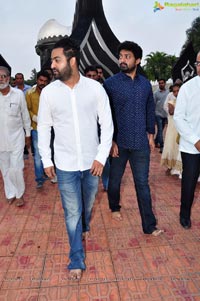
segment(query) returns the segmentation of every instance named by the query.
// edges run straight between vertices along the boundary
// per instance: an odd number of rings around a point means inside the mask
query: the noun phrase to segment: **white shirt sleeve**
[[[29,112],[28,112],[26,100],[23,92],[21,93],[20,94],[21,110],[21,114],[23,122],[23,126],[27,137],[30,137],[31,128],[31,124]]]
[[[97,155],[95,159],[104,165],[109,154],[111,148],[113,135],[113,124],[110,106],[109,99],[104,89],[100,85],[100,96],[98,102],[98,116],[99,120],[98,120],[100,127],[100,143],[98,147],[98,151]]]
[[[200,120],[198,109],[199,95],[195,94],[195,91],[196,87],[192,87],[191,83],[187,82],[187,83],[183,85],[180,89],[177,99],[176,104],[174,115],[175,127],[176,125],[177,130],[182,138],[193,147],[196,142],[200,139],[197,130],[198,130],[199,118]]]
[[[167,114],[169,113],[168,106],[168,102],[170,98],[170,92],[167,96],[163,106],[163,108]]]
[[[51,150],[50,146],[51,132],[52,120],[49,106],[44,94],[42,93],[41,92],[40,98],[38,114],[38,123],[37,127],[38,135],[38,146],[40,154],[41,155],[44,168],[48,167],[53,166],[53,163],[51,159]]]

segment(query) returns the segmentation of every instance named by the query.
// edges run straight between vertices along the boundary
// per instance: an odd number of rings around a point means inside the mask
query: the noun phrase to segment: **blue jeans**
[[[131,168],[135,185],[136,192],[139,210],[141,215],[143,232],[147,234],[151,234],[156,228],[156,220],[152,210],[152,204],[149,185],[148,180],[149,169],[150,157],[150,150],[132,150],[121,148],[119,146],[119,157],[112,158],[111,163],[110,175],[109,179],[108,192],[109,206],[112,212],[119,211],[121,207],[119,203],[120,203],[120,192],[121,180],[124,173],[126,165],[129,160]]]
[[[38,134],[37,130],[32,130],[31,132],[31,136],[32,142],[34,153],[34,162],[35,178],[36,176],[35,181],[38,183],[43,183],[45,180],[44,170],[40,154],[39,155],[38,142]]]
[[[82,232],[89,231],[90,229],[89,224],[90,222],[92,209],[97,191],[99,178],[91,175],[90,170],[82,171],[64,171],[57,168],[56,171],[58,182],[58,186],[60,191],[63,209],[64,209],[65,221],[66,226],[69,238],[70,250],[69,259],[70,257],[70,264],[68,265],[68,269],[85,269],[85,262],[84,264],[85,256],[82,241]],[[82,223],[82,217],[84,220],[84,229]],[[84,218],[81,216],[84,215]]]
[[[155,140],[155,143],[158,144],[159,142],[160,148],[163,148],[164,143],[163,138],[163,130],[165,126],[165,125],[167,122],[167,118],[162,117],[157,115],[156,117],[157,133]]]

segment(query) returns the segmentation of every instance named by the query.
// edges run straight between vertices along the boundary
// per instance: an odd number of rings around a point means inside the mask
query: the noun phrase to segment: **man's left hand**
[[[148,134],[149,144],[151,152],[152,150],[153,152],[155,148],[154,135],[150,134]]]
[[[102,164],[96,160],[95,159],[90,170],[91,174],[94,176],[101,176],[103,171],[103,166],[104,168],[103,164]]]
[[[194,144],[196,145],[194,145],[199,152],[200,152],[200,140],[199,140]]]

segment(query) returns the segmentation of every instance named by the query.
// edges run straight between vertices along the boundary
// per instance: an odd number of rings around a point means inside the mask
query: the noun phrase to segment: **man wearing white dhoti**
[[[5,197],[10,205],[14,200],[17,207],[24,205],[23,195],[25,190],[25,186],[23,172],[24,165],[23,154],[25,143],[29,148],[30,144],[30,132],[31,128],[30,123],[30,119],[25,98],[23,93],[21,90],[12,88],[9,84],[10,78],[10,71],[5,67],[0,65],[0,124],[1,128],[0,151],[0,168],[4,183]]]

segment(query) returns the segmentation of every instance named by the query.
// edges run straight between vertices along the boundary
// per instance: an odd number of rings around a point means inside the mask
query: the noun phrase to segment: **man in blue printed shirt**
[[[114,134],[111,152],[112,157],[108,191],[109,206],[112,212],[112,217],[117,220],[122,220],[122,216],[120,212],[120,190],[121,180],[124,173],[127,162],[129,160],[134,180],[138,204],[142,221],[142,226],[144,234],[151,234],[158,237],[163,231],[156,228],[156,219],[152,210],[152,203],[148,181],[150,157],[150,149],[154,150],[155,114],[155,108],[152,90],[150,82],[143,76],[137,72],[137,68],[141,61],[142,55],[142,48],[134,42],[126,41],[119,45],[118,51],[120,72],[106,80],[104,86],[110,99],[114,124]]]

